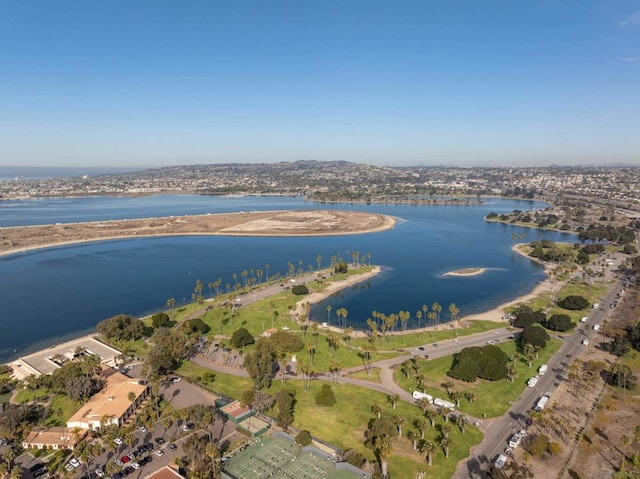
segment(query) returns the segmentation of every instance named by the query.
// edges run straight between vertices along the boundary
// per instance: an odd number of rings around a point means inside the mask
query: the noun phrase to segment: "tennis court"
[[[226,461],[222,470],[230,477],[234,479],[263,479],[272,478],[295,479],[325,479],[336,470],[332,462],[310,453],[305,453],[294,443],[283,438],[276,437],[269,439],[259,439],[240,453]]]

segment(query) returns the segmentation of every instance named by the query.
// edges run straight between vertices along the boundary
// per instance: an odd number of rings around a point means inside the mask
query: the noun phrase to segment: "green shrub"
[[[305,285],[295,285],[291,290],[294,295],[304,295],[309,293],[309,288]]]
[[[589,301],[585,298],[581,296],[577,295],[569,295],[557,302],[557,304],[564,309],[571,310],[581,310],[587,308],[589,305]]]
[[[478,377],[488,380],[495,381],[506,378],[508,357],[498,346],[488,345],[483,347],[475,347],[464,348],[460,353],[454,354],[454,358],[452,367],[447,374],[452,377],[458,379],[468,382],[473,382]]]
[[[573,328],[574,325],[571,321],[570,315],[563,314],[553,314],[543,325],[548,329],[555,331],[563,332],[568,331]]]
[[[330,385],[325,383],[322,386],[320,391],[316,394],[315,399],[316,404],[320,406],[326,406],[331,407],[336,403],[336,399],[332,389]]]
[[[254,343],[255,341],[254,337],[249,332],[246,328],[240,328],[234,332],[231,338],[230,343],[234,348],[241,348]]]
[[[298,445],[302,447],[310,445],[312,442],[312,438],[310,432],[307,430],[303,430],[296,436],[295,440]]]

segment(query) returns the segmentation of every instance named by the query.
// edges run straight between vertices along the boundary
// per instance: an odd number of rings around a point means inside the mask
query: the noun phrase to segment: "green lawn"
[[[80,407],[80,405],[76,403],[63,394],[57,394],[52,400],[50,409],[52,414],[45,420],[45,426],[65,426],[67,421]]]
[[[537,370],[540,365],[545,364],[562,343],[559,339],[551,339],[548,343],[547,348],[539,353],[539,358],[533,361],[531,369],[517,351],[514,340],[497,344],[509,357],[518,356],[517,368],[518,376],[512,383],[507,379],[495,382],[478,379],[473,384],[451,378],[446,374],[452,363],[452,356],[430,360],[419,359],[420,373],[426,376],[426,387],[425,392],[436,397],[448,399],[446,391],[442,384],[451,381],[454,385],[452,390],[475,393],[475,400],[470,403],[466,399],[462,399],[459,410],[476,417],[496,417],[505,413],[508,409],[511,401],[515,401],[526,387],[526,383],[529,378],[537,374]],[[406,390],[410,392],[417,389],[417,381],[412,376],[408,379],[399,371],[395,371],[394,376],[395,381]]]
[[[385,394],[346,384],[333,385],[338,403],[330,408],[316,406],[314,397],[322,385],[321,381],[313,381],[309,392],[303,392],[301,382],[288,381],[287,386],[297,389],[294,427],[309,430],[312,434],[344,449],[354,448],[371,460],[375,459],[372,451],[364,446],[364,435],[368,421],[374,417],[371,408],[375,403],[384,407],[384,415],[397,415],[405,418],[403,433],[413,428],[413,421],[422,417],[420,410],[414,405],[400,401],[395,412],[388,402]],[[394,440],[393,453],[389,462],[389,471],[392,477],[407,478],[415,477],[416,472],[428,469],[430,478],[450,478],[458,461],[468,456],[470,448],[481,441],[482,435],[476,428],[468,426],[464,435],[454,426],[450,434],[452,444],[449,459],[444,458],[444,453],[439,447],[434,456],[433,466],[428,468],[425,458],[412,448],[410,441],[404,437]],[[440,436],[439,430],[429,428],[426,433],[426,439],[437,441]],[[283,386],[275,382],[270,391],[275,392]],[[437,425],[443,423],[443,418],[438,418]]]
[[[50,397],[53,393],[47,389],[30,390],[24,389],[20,389],[16,394],[15,398],[15,402],[20,404],[23,403],[37,401],[43,401]]]
[[[381,383],[380,372],[380,368],[374,367],[371,370],[371,375],[368,375],[366,371],[360,371],[348,374],[347,377],[352,378]]]
[[[307,429],[314,435],[343,449],[354,448],[370,459],[374,459],[373,452],[364,446],[364,435],[369,420],[374,416],[370,409],[372,405],[379,404],[385,408],[384,414],[403,416],[406,421],[403,429],[403,433],[412,428],[413,421],[421,416],[419,409],[414,405],[399,401],[395,412],[384,394],[360,387],[340,383],[333,386],[338,403],[330,408],[320,407],[315,404],[315,395],[322,385],[322,381],[313,381],[309,392],[303,392],[301,381],[288,380],[286,387],[297,390],[294,427],[300,429]],[[455,426],[450,434],[452,442],[449,459],[445,459],[443,451],[439,448],[434,457],[434,464],[429,470],[431,478],[450,478],[458,460],[468,456],[470,448],[481,441],[482,435],[476,428],[468,426],[464,436]],[[413,450],[410,442],[404,437],[395,440],[392,458],[389,464],[392,477],[414,477],[417,472],[427,469],[426,462],[418,452]],[[235,398],[239,398],[242,392],[252,387],[252,380],[224,374],[216,373],[215,381],[203,385],[209,390]],[[191,363],[186,363],[176,372],[196,382],[208,370]],[[273,395],[284,386],[280,381],[274,380],[269,390]],[[437,438],[440,432],[428,428],[427,439]],[[268,414],[275,415],[278,411],[272,411]],[[442,423],[443,419],[439,418],[437,423]]]

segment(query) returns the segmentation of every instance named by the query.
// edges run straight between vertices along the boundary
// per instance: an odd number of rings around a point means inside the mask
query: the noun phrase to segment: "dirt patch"
[[[255,236],[299,236],[353,234],[385,230],[394,227],[395,219],[384,215],[350,211],[313,210],[311,211],[281,211],[217,214],[175,217],[124,220],[18,227],[0,228],[0,254],[9,254],[35,248],[89,241],[115,239],[129,237],[144,237],[170,235],[232,235]]]

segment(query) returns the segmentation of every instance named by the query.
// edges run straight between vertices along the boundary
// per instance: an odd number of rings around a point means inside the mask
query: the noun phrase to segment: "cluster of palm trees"
[[[12,447],[8,447],[3,451],[2,456],[2,460],[0,463],[0,478],[8,477],[10,479],[20,479],[24,473],[23,468],[13,462],[16,456],[14,449]]]
[[[463,413],[453,416],[452,412],[445,408],[433,409],[430,403],[425,400],[420,400],[418,406],[422,412],[422,417],[413,422],[413,428],[406,431],[405,436],[412,444],[413,450],[419,450],[425,457],[428,466],[432,466],[434,456],[439,446],[444,453],[448,459],[452,441],[450,434],[455,424],[464,435],[468,419]],[[387,464],[393,450],[393,438],[387,435],[377,436],[374,446],[380,459],[382,476],[388,477]],[[398,438],[403,437],[403,430],[406,420],[403,416],[393,415],[390,419],[397,429]],[[381,418],[385,408],[379,404],[373,404],[370,409],[377,419]],[[400,398],[398,394],[391,394],[386,397],[394,411]],[[426,433],[429,428],[438,430],[439,436],[433,440],[426,439]],[[436,420],[441,415],[444,421],[436,426]]]

